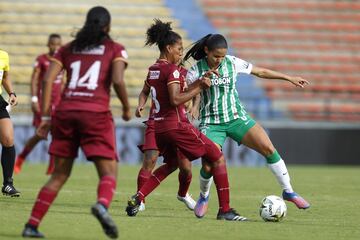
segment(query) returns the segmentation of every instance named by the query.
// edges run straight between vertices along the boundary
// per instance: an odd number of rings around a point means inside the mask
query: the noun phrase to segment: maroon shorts
[[[88,160],[92,160],[93,157],[99,157],[107,159],[117,159],[115,136],[115,128],[111,112],[101,112],[75,111],[57,111],[52,118],[52,127],[51,131],[52,137],[52,141],[50,145],[49,153],[58,157],[71,158],[76,158],[78,154],[78,149],[80,146]]]
[[[150,119],[149,120],[145,122],[146,128],[144,138],[144,144],[140,145],[138,145],[138,148],[143,152],[144,152],[148,150],[158,150],[155,137],[155,131],[154,120]]]
[[[197,129],[189,123],[179,123],[178,128],[173,130],[159,133],[156,133],[156,138],[160,153],[164,156],[164,161],[169,163],[179,158],[183,158],[185,157],[191,161],[196,159],[202,157],[209,161],[214,162],[220,159],[222,154],[215,144]]]

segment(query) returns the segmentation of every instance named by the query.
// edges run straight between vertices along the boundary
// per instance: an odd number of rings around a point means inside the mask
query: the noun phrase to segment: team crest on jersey
[[[176,78],[176,79],[180,77],[180,72],[177,70],[176,69],[173,73],[174,78]]]
[[[149,74],[149,79],[155,80],[153,79],[159,79],[160,75],[160,71],[150,71]]]

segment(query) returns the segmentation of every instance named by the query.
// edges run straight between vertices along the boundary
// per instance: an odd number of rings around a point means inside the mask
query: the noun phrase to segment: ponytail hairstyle
[[[186,61],[191,57],[196,60],[198,60],[202,59],[206,57],[206,54],[204,48],[207,47],[209,51],[216,49],[224,48],[228,48],[227,42],[224,36],[220,34],[209,34],[192,44],[192,47],[188,50],[186,54],[185,53],[184,61]]]
[[[94,48],[98,46],[106,39],[112,39],[109,35],[104,29],[105,27],[110,26],[111,18],[109,11],[105,8],[101,6],[97,6],[92,8],[88,11],[85,23],[83,27],[76,33],[75,38],[71,43],[71,49],[75,51],[79,52],[86,49],[90,49]]]
[[[155,44],[157,45],[160,51],[160,52],[164,52],[166,48],[166,46],[175,44],[178,40],[181,40],[181,36],[177,33],[173,31],[172,30],[171,26],[171,22],[167,22],[165,23],[163,22],[159,19],[154,19],[154,23],[147,29],[146,36],[145,46],[151,46]]]

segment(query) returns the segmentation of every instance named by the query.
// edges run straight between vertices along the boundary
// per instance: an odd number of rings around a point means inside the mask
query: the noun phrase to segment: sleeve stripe
[[[125,58],[121,57],[116,57],[118,58],[114,58],[112,62],[121,61],[126,62],[124,63],[128,64],[127,60]]]
[[[180,81],[176,80],[169,82],[166,84],[169,85],[175,83],[179,83],[180,85]]]

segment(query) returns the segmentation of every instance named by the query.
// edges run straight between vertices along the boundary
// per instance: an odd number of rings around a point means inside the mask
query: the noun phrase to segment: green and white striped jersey
[[[246,112],[243,106],[240,102],[236,88],[236,81],[238,73],[243,73],[250,74],[252,70],[252,64],[236,57],[228,55],[227,54],[221,63],[218,68],[219,77],[214,74],[211,77],[211,87],[201,92],[200,113],[200,119],[201,123],[210,124],[215,124],[224,123],[244,117],[246,121]],[[209,70],[209,67],[205,58],[204,58],[191,67],[187,74],[187,81],[189,85],[200,78],[203,74]]]

